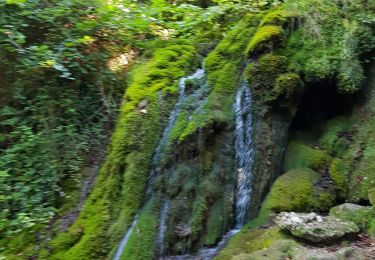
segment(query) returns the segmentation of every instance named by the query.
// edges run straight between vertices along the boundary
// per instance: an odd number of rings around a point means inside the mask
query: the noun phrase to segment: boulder
[[[350,221],[343,221],[334,217],[330,216],[325,217],[318,215],[314,213],[306,213],[282,212],[277,216],[275,221],[278,226],[283,230],[288,232],[294,236],[309,241],[313,243],[329,243],[334,242],[339,239],[345,236],[354,234],[359,232],[360,230],[356,224]]]
[[[295,253],[292,258],[292,259],[299,260],[342,260],[346,259],[348,260],[353,259],[360,260],[364,260],[366,259],[364,255],[358,250],[355,249],[351,247],[344,247],[332,252],[324,248],[308,248],[300,246],[295,249]]]
[[[349,221],[354,222],[357,226],[363,230],[367,229],[369,227],[370,223],[374,218],[375,220],[375,210],[371,207],[366,207],[354,204],[349,203],[345,203],[334,207],[330,209],[329,215],[337,218],[344,221]]]

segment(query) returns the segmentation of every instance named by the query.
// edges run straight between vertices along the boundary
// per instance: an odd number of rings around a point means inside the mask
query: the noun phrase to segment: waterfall
[[[239,228],[243,226],[248,220],[249,209],[252,190],[252,170],[254,162],[254,152],[251,134],[252,130],[251,103],[251,94],[250,89],[245,81],[243,83],[237,92],[235,102],[235,122],[236,126],[235,133],[235,149],[237,169],[237,179],[236,202],[236,227]]]
[[[209,260],[216,256],[219,251],[225,246],[230,238],[238,232],[239,232],[241,227],[247,222],[249,210],[251,195],[252,170],[254,162],[254,152],[251,133],[252,133],[251,100],[251,94],[250,89],[245,81],[244,81],[236,93],[234,105],[235,119],[235,123],[236,127],[235,132],[235,149],[237,169],[237,173],[236,208],[236,224],[235,229],[231,229],[224,235],[219,243],[214,248],[201,248],[196,256],[189,255],[171,256],[167,259],[174,260],[192,260],[196,259]]]
[[[164,252],[164,241],[165,233],[167,229],[167,220],[168,214],[169,204],[167,199],[165,199],[160,213],[160,220],[158,236],[157,241],[157,245],[159,245],[159,255],[162,256]]]
[[[127,231],[125,235],[121,241],[119,246],[113,259],[114,260],[120,260],[120,258],[123,252],[135,226],[137,222],[138,218],[139,215],[137,214],[134,218],[134,219],[130,227]]]
[[[160,167],[161,161],[166,152],[166,149],[168,145],[169,137],[170,132],[180,111],[181,105],[185,99],[186,81],[189,80],[199,80],[205,77],[205,69],[197,69],[192,75],[185,77],[181,78],[179,82],[179,96],[174,108],[170,115],[166,126],[163,131],[162,136],[155,150],[151,163],[151,168],[149,173],[148,182],[146,190],[146,199],[149,199],[153,192],[152,186],[152,182],[154,178],[158,172],[158,167]],[[161,216],[159,228],[158,239],[159,252],[163,252],[163,247],[164,235],[166,230],[168,210],[168,204],[169,203],[165,202],[161,210]],[[113,260],[119,260],[125,249],[128,241],[135,226],[138,220],[139,214],[137,214],[134,219],[130,227],[127,231],[122,239],[114,257]]]

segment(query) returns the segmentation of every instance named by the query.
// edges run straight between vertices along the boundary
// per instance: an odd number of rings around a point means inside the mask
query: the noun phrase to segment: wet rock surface
[[[348,221],[343,221],[331,216],[321,216],[314,213],[307,213],[281,212],[276,218],[276,224],[283,230],[288,232],[295,237],[300,238],[313,243],[331,243],[342,238],[346,236],[355,234],[359,232],[359,228],[355,223]]]

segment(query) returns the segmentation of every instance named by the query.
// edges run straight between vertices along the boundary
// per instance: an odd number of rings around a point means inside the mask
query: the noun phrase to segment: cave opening
[[[338,116],[350,113],[354,106],[358,100],[358,94],[351,94],[339,93],[337,90],[337,86],[333,80],[325,80],[313,83],[308,85],[306,90],[302,97],[296,113],[289,129],[299,131],[305,131],[322,122]]]

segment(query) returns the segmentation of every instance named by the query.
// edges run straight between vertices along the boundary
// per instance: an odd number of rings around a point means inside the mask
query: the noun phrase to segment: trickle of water
[[[164,252],[164,241],[165,233],[167,229],[167,221],[168,215],[169,203],[167,199],[165,199],[160,213],[160,221],[159,230],[158,234],[157,245],[159,245],[159,256],[163,256]]]
[[[252,139],[251,135],[252,129],[251,104],[252,105],[250,89],[245,81],[243,83],[237,92],[235,102],[235,122],[236,126],[235,133],[235,149],[237,168],[237,179],[236,202],[236,227],[239,228],[243,226],[248,219],[249,209],[252,190],[252,170],[254,162],[254,152]]]
[[[123,252],[135,226],[137,222],[138,218],[139,215],[137,214],[134,218],[134,219],[130,227],[127,231],[125,235],[121,241],[119,246],[113,259],[114,260],[120,260],[120,258]]]
[[[185,93],[186,87],[186,81],[189,80],[199,80],[205,77],[205,70],[203,69],[197,69],[192,75],[185,77],[181,78],[179,82],[179,97],[174,109],[169,116],[167,126],[164,128],[162,136],[155,151],[154,156],[152,162],[153,166],[159,164],[165,152],[166,145],[169,137],[170,132],[180,111],[181,105],[185,99],[186,95]]]
[[[197,69],[192,75],[185,77],[181,78],[179,82],[179,97],[174,109],[169,116],[167,126],[164,128],[161,139],[159,141],[157,148],[156,148],[152,159],[147,191],[147,196],[150,196],[152,192],[152,185],[150,185],[154,177],[157,173],[157,167],[159,166],[162,159],[165,154],[169,136],[171,130],[180,111],[181,105],[185,99],[186,81],[189,80],[202,80],[205,76],[205,69]]]
[[[180,111],[181,105],[186,97],[185,93],[186,85],[186,80],[200,80],[204,78],[205,74],[205,69],[197,69],[192,75],[185,77],[181,78],[179,82],[179,97],[174,109],[169,116],[167,125],[164,129],[161,138],[155,151],[152,159],[150,173],[149,172],[148,182],[146,190],[146,198],[148,198],[153,194],[152,185],[152,179],[156,176],[158,168],[164,155],[165,155],[167,145],[170,132]],[[160,248],[158,249],[163,250],[164,234],[166,230],[166,226],[168,211],[168,204],[164,204],[161,212],[161,216],[159,230],[158,244]],[[139,215],[137,214],[134,218],[132,224],[122,239],[114,257],[113,260],[119,260],[122,254],[126,247],[127,243],[134,228],[137,222]]]

